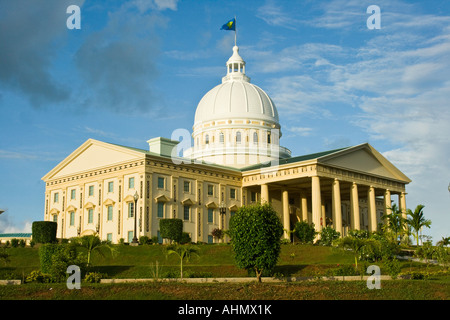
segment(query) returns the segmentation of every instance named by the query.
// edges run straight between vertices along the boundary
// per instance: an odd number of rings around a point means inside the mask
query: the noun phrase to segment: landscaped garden
[[[312,244],[315,234],[313,226],[299,222],[291,235],[291,240],[280,241],[269,250],[271,243],[277,242],[283,231],[274,219],[274,229],[264,228],[257,224],[270,222],[270,214],[259,222],[257,220],[265,215],[259,210],[256,215],[249,210],[247,219],[253,222],[246,226],[244,220],[231,225],[230,235],[235,242],[211,244],[175,243],[163,245],[142,237],[139,246],[102,242],[97,236],[87,236],[60,243],[40,243],[28,248],[17,242],[12,242],[0,248],[0,280],[21,280],[22,285],[0,285],[0,299],[198,299],[202,300],[229,299],[437,299],[450,300],[450,282],[448,237],[434,246],[429,242],[413,245],[404,240],[404,234],[390,232],[386,230],[374,233],[355,231],[343,238],[331,228],[324,228],[320,235],[320,240]],[[382,280],[380,290],[369,290],[365,280],[345,281],[324,281],[323,277],[354,276],[367,276],[367,269],[371,264],[380,267],[381,274],[391,276],[392,280]],[[67,288],[66,280],[69,275],[66,271],[69,264],[81,267],[82,278],[80,290]],[[101,279],[148,279],[147,282],[117,284],[99,283]],[[253,277],[254,281],[232,282],[213,282],[217,278],[242,278]],[[211,282],[191,283],[184,280],[192,278],[206,278]],[[261,230],[271,233],[274,238],[265,243]],[[262,283],[257,282],[256,271],[262,276]],[[405,259],[409,258],[421,259],[421,263]],[[236,240],[241,236],[245,239],[240,243]],[[266,279],[278,279],[278,282],[270,282]],[[246,246],[253,239],[261,239]],[[265,257],[261,263],[258,259],[261,255]]]

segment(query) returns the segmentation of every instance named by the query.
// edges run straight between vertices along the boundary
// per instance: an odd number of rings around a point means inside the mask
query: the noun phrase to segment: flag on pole
[[[221,30],[231,30],[236,31],[236,19],[232,19],[230,20],[225,24],[221,27]]]

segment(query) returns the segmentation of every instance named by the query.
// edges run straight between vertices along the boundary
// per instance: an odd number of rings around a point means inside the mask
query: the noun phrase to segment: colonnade
[[[316,231],[320,232],[325,224],[325,212],[321,187],[326,185],[330,179],[322,179],[318,176],[311,176],[311,196],[307,198],[306,191],[300,191],[300,201],[301,220],[314,223]],[[361,190],[367,189],[368,229],[371,232],[377,231],[377,227],[378,223],[376,213],[376,190],[380,196],[380,187],[375,188],[373,185],[366,185],[350,182],[350,186],[349,195],[344,195],[350,197],[350,218],[352,230],[360,230],[360,194]],[[349,181],[342,181],[335,178],[331,183],[331,207],[333,228],[338,231],[343,235],[343,226],[341,198],[341,183],[344,182],[348,185]],[[282,221],[284,230],[291,230],[290,221],[289,198],[289,192],[287,188],[282,188],[281,192],[282,214]],[[391,202],[391,189],[383,189],[384,203],[384,214],[390,214]],[[406,193],[396,191],[398,197],[399,208],[406,219]],[[263,183],[261,186],[261,203],[270,202],[269,191],[269,184]],[[308,200],[312,202],[310,204],[311,212],[311,219],[308,219]],[[288,239],[289,235],[285,232],[285,238]],[[299,190],[294,191],[297,194]]]

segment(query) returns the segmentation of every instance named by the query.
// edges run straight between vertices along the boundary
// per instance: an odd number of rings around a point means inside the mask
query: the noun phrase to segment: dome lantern
[[[222,83],[227,82],[225,81],[240,80],[250,82],[250,78],[245,75],[245,67],[246,63],[245,62],[239,54],[239,47],[234,45],[233,50],[233,54],[229,59],[226,64],[227,70],[227,74],[226,76],[222,78]]]

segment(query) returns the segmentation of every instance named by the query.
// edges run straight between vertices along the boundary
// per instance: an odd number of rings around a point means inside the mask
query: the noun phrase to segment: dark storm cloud
[[[159,3],[166,4],[164,0],[145,2],[133,0],[125,2],[115,2],[113,7],[110,2],[88,2],[84,0],[0,0],[0,93],[10,90],[16,94],[29,100],[30,104],[37,108],[54,104],[66,110],[98,108],[122,113],[155,111],[159,99],[153,84],[158,74],[156,65],[160,50],[156,29],[165,27],[166,21],[161,12],[171,6],[155,6]],[[81,41],[73,53],[69,53],[69,31],[65,25],[69,16],[66,12],[68,5],[78,5],[81,9],[81,30],[77,31]],[[106,24],[102,28],[91,31],[96,17],[95,12],[101,13],[103,9],[107,16]],[[66,77],[68,70],[74,72],[70,82]],[[66,56],[60,56],[63,49]],[[176,3],[171,0],[169,4]]]
[[[57,47],[57,42],[62,39],[66,33],[66,8],[71,4],[76,4],[81,6],[84,0],[37,0],[33,1],[17,0],[0,0],[0,78],[1,90],[11,89],[27,98],[34,107],[39,107],[49,103],[60,102],[69,98],[70,92],[52,74],[50,70]]]

